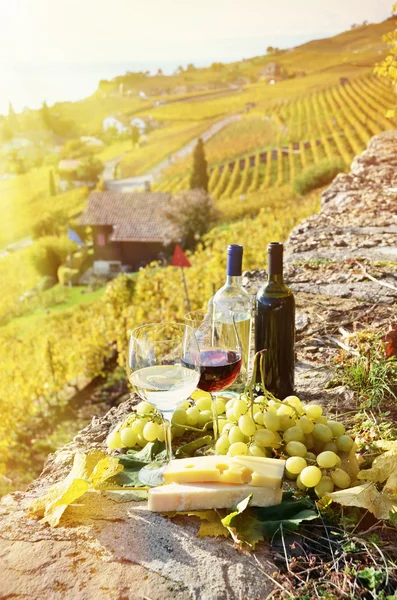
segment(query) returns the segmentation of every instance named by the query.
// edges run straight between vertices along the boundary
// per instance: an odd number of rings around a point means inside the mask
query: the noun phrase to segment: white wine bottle
[[[220,319],[222,312],[229,310],[233,313],[235,325],[240,341],[242,348],[242,364],[240,374],[230,389],[235,390],[242,390],[246,383],[249,366],[252,312],[252,304],[250,296],[246,290],[242,287],[242,270],[243,248],[241,245],[233,244],[228,246],[227,255],[226,283],[215,294],[213,298],[213,313],[215,318]]]

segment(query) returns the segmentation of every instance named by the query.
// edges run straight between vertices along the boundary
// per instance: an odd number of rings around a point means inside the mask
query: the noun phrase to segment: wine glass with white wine
[[[165,429],[164,433],[166,452],[167,456],[165,461],[152,463],[141,470],[139,476],[142,482],[148,485],[157,485],[163,482],[163,473],[166,466],[172,457],[171,432],[171,422],[173,413],[178,406],[189,397],[196,388],[200,378],[200,353],[197,341],[193,329],[187,325],[178,323],[157,323],[140,326],[131,332],[128,351],[127,366],[127,371],[130,382],[140,397],[154,406],[162,415]]]

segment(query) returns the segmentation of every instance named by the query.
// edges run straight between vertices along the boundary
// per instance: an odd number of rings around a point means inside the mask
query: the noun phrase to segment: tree
[[[158,68],[157,73],[158,76],[162,76],[163,74],[163,72],[161,68]]]
[[[395,89],[397,85],[397,29],[394,30],[382,36],[382,40],[389,46],[389,54],[385,57],[381,63],[375,64],[374,73],[381,77],[385,77],[390,80]],[[397,107],[396,107],[386,112],[386,117],[393,118],[397,115]],[[397,9],[397,1],[392,8],[393,16]]]
[[[134,126],[132,126],[131,129],[131,140],[134,147],[138,142],[140,137],[140,133],[138,127]]]
[[[49,192],[50,196],[54,196],[58,193],[57,192],[54,175],[52,168],[49,173]]]
[[[270,47],[267,47],[266,51],[269,55],[270,54],[274,52],[274,48],[272,46],[268,46]]]
[[[52,118],[50,111],[46,102],[47,101],[44,101],[40,112],[42,121],[45,128],[45,129],[52,130],[53,127]]]
[[[98,179],[102,174],[105,168],[103,162],[93,156],[89,156],[88,158],[81,162],[77,169],[77,179],[82,181],[93,182],[97,183]]]
[[[75,159],[91,155],[98,151],[98,149],[94,147],[91,147],[82,141],[78,138],[76,139],[72,139],[67,141],[62,148],[61,153],[62,158],[71,159]]]
[[[203,141],[199,138],[196,145],[193,155],[193,171],[190,180],[190,189],[202,189],[207,192],[208,190],[208,182],[207,161],[205,157]]]
[[[7,119],[4,119],[2,129],[2,140],[6,142],[10,141],[13,137],[13,132],[9,124]]]
[[[165,218],[168,223],[168,231],[167,240],[169,243],[177,241],[181,243],[183,247],[192,249],[203,235],[212,227],[218,216],[213,201],[208,193],[203,189],[196,189],[184,191],[173,197],[169,205],[164,211]]]

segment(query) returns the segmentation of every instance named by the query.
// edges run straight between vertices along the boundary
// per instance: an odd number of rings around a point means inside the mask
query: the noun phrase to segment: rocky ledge
[[[158,600],[195,598],[213,600],[266,597],[273,588],[271,573],[276,570],[272,549],[264,544],[254,556],[238,552],[228,539],[197,538],[198,522],[182,518],[172,521],[147,511],[146,502],[120,504],[97,493],[88,493],[77,503],[67,509],[59,527],[52,529],[27,516],[26,505],[69,471],[75,451],[104,447],[105,438],[110,429],[128,413],[135,402],[133,398],[108,412],[104,418],[97,418],[69,444],[49,458],[39,479],[25,493],[14,493],[4,498],[0,506],[0,561],[1,567],[0,598],[98,599],[121,600],[143,599]],[[324,385],[332,376],[332,360],[348,332],[369,325],[385,329],[390,321],[397,318],[397,132],[387,132],[372,139],[366,151],[354,160],[349,174],[340,174],[323,194],[321,211],[303,222],[293,230],[288,241],[286,273],[288,282],[296,294],[298,340],[297,393],[306,400],[316,399],[337,410],[354,407],[355,396],[343,386],[326,390]],[[263,270],[246,273],[245,284],[254,293],[266,276]]]

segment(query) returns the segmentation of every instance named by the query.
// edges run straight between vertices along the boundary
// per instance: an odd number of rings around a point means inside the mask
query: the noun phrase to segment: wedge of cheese
[[[148,495],[148,507],[151,512],[165,512],[199,510],[207,510],[217,508],[232,508],[252,493],[251,506],[265,507],[280,504],[282,499],[282,488],[262,488],[245,485],[237,485],[217,483],[187,484],[173,483],[150,489]]]
[[[206,456],[172,460],[168,465],[164,473],[164,480],[165,484],[176,483],[219,483],[241,485],[246,484],[253,487],[260,487],[273,488],[280,487],[285,469],[285,460],[243,456],[234,457],[220,456]]]

